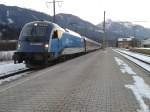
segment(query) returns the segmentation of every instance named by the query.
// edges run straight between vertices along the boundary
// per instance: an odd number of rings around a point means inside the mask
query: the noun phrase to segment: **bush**
[[[5,61],[12,60],[12,58],[14,51],[1,51],[0,54],[0,61]]]

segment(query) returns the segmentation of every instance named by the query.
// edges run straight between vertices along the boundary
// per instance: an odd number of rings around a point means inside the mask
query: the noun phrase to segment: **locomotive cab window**
[[[52,39],[58,39],[58,31],[56,29],[53,33]]]
[[[26,25],[23,29],[20,37],[20,40],[24,40],[28,41],[32,42],[30,41],[34,42],[37,41],[35,42],[39,41],[43,41],[45,39],[46,33],[47,35],[48,26],[35,25],[31,24],[30,25]]]
[[[60,39],[62,37],[63,31],[59,30],[55,30],[57,31],[54,31],[52,38],[53,39]]]

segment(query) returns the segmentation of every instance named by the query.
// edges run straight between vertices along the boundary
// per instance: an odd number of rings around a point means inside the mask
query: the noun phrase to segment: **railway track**
[[[16,76],[18,76],[22,74],[28,72],[26,73],[31,72],[35,72],[47,67],[50,67],[63,62],[74,58],[77,57],[84,55],[82,54],[84,53],[81,54],[80,52],[79,54],[69,55],[64,58],[65,57],[62,57],[58,59],[51,61],[52,62],[47,65],[49,66],[39,68],[37,69],[33,69],[29,68],[19,69],[15,71],[13,71],[9,73],[5,72],[7,73],[4,73],[0,74],[0,80],[4,80],[11,77]]]
[[[150,65],[149,61],[147,61],[144,59],[131,55],[127,52],[123,52],[122,50],[117,49],[113,49],[113,50],[121,55],[130,61],[134,63],[146,71],[150,73]],[[149,58],[150,58],[150,57],[149,56]]]
[[[15,71],[11,73],[8,73],[0,74],[0,80],[5,79],[12,76],[18,75],[22,73],[26,72],[30,70],[28,67],[27,69],[21,70],[15,72]]]

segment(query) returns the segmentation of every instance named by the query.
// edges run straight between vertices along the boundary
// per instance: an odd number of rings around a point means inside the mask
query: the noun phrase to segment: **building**
[[[119,48],[128,48],[132,47],[132,42],[133,38],[118,38],[118,39],[117,43]]]
[[[117,42],[117,46],[120,48],[129,48],[134,47],[134,37],[130,37],[126,38],[118,38]]]
[[[147,39],[146,39],[141,42],[142,46],[143,47],[150,48],[150,38],[149,38]]]

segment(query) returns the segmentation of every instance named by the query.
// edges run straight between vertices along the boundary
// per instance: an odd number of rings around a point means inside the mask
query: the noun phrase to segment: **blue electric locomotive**
[[[72,54],[82,52],[88,52],[86,51],[97,49],[101,47],[101,44],[98,43],[94,41],[90,40],[85,37],[81,37],[79,34],[74,32],[67,29],[64,29],[57,25],[57,24],[45,21],[36,21],[28,23],[27,23],[23,28],[20,34],[18,42],[18,46],[16,52],[15,52],[13,57],[14,59],[14,63],[21,63],[24,61],[28,67],[35,65],[42,65],[46,64],[51,60],[55,59],[63,55],[70,54]]]

